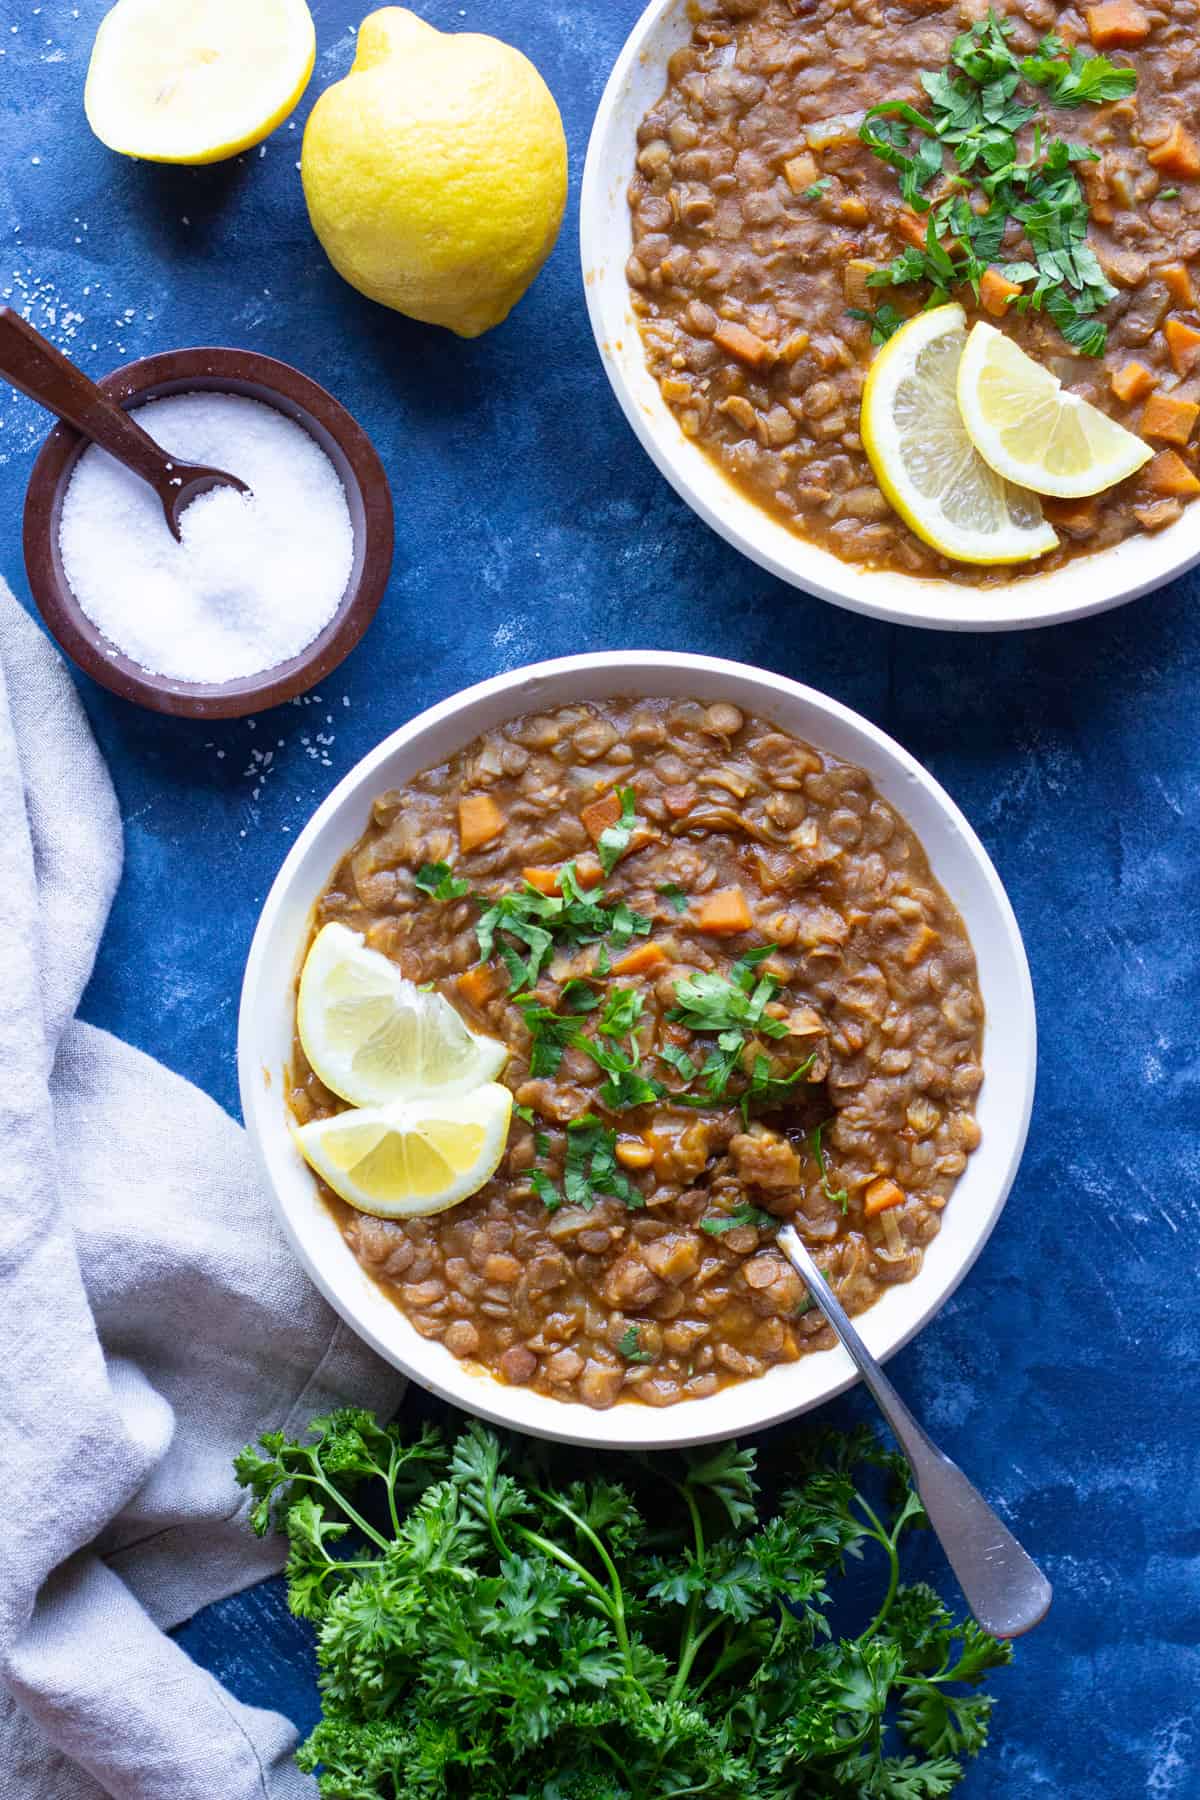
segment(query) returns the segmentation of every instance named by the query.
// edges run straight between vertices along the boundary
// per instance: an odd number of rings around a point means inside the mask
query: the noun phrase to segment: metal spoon
[[[960,1469],[933,1444],[868,1350],[793,1226],[788,1224],[777,1233],[777,1241],[855,1363],[909,1462],[914,1482],[932,1526],[959,1581],[971,1611],[984,1629],[997,1638],[1016,1638],[1036,1626],[1046,1614],[1052,1600],[1052,1585]]]
[[[129,415],[12,308],[0,306],[0,376],[89,438],[156,491],[172,536],[180,540],[180,517],[192,500],[215,487],[228,486],[245,495],[251,492],[244,482],[223,470],[173,460]]]

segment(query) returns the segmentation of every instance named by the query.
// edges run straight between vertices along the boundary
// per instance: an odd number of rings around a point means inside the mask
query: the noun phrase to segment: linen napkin
[[[0,581],[0,1440],[4,1477],[0,1561],[0,1800],[300,1800],[316,1787],[289,1759],[295,1733],[281,1716],[241,1705],[162,1632],[202,1607],[278,1569],[282,1540],[254,1540],[229,1463],[235,1450],[266,1428],[301,1428],[313,1412],[347,1402],[391,1411],[401,1384],[339,1321],[307,1281],[274,1224],[241,1129],[206,1096],[133,1048],[74,1018],[121,872],[121,824],[111,784],[62,660]]]

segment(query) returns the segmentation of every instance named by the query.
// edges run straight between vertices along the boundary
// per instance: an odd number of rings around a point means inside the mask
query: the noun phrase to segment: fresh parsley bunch
[[[620,1478],[571,1479],[579,1457],[522,1441],[508,1443],[474,1422],[449,1447],[428,1427],[410,1442],[363,1411],[343,1410],[313,1421],[306,1442],[271,1433],[236,1459],[238,1480],[254,1492],[254,1530],[284,1529],[290,1540],[287,1574],[292,1610],[316,1625],[324,1717],[297,1756],[328,1800],[710,1800],[933,1800],[950,1792],[986,1741],[991,1699],[973,1690],[1010,1652],[969,1621],[957,1622],[930,1587],[899,1584],[898,1541],[923,1516],[902,1464],[864,1430],[785,1446],[771,1475],[788,1482],[768,1509],[756,1483],[756,1452],[732,1444],[654,1460],[621,1458]],[[883,1551],[882,1593],[873,1619],[856,1637],[834,1636],[828,1612],[846,1563],[872,1542]],[[866,1498],[862,1484],[891,1486],[890,1505]]]

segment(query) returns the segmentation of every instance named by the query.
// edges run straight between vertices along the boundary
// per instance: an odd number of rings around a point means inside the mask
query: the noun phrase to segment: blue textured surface
[[[332,275],[307,227],[296,167],[303,116],[316,91],[348,68],[358,10],[344,0],[316,0],[318,68],[296,122],[236,163],[193,172],[136,165],[111,156],[88,134],[80,107],[84,70],[104,0],[0,0],[0,291],[93,373],[168,346],[230,342],[287,358],[329,386],[371,432],[394,482],[399,550],[388,596],[368,639],[316,697],[246,722],[197,727],[140,713],[81,680],[84,699],[115,776],[126,821],[127,871],[84,1010],[235,1107],[234,1026],[241,967],[259,905],[295,831],[338,778],[399,721],[472,680],[550,653],[650,645],[719,653],[775,668],[831,692],[893,733],[946,783],[994,855],[1026,937],[1039,1002],[1042,1069],[1026,1161],[989,1251],[957,1296],[892,1370],[944,1444],[997,1500],[1055,1580],[1055,1609],[1001,1677],[994,1742],[963,1788],[975,1800],[1126,1800],[1200,1795],[1200,1422],[1194,1294],[1200,1186],[1196,890],[1200,869],[1200,621],[1192,582],[1077,627],[987,639],[907,632],[842,613],[771,582],[701,527],[645,461],[609,395],[586,324],[574,239],[578,180],[592,112],[637,0],[473,0],[469,11],[431,0],[421,10],[438,26],[496,31],[534,56],[562,104],[572,148],[572,205],[552,264],[504,327],[469,345],[366,303]],[[242,1695],[308,1723],[315,1705],[307,1640],[271,1584],[202,1614],[183,1640]],[[0,569],[24,593],[18,531],[24,484],[47,421],[31,403],[0,396]]]

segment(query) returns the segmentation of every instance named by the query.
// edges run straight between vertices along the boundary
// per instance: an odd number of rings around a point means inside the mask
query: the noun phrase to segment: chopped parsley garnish
[[[678,914],[686,913],[689,903],[689,898],[684,889],[675,883],[667,883],[658,887],[657,892],[668,900],[673,910]]]
[[[597,1009],[601,1003],[601,998],[595,987],[587,979],[572,977],[565,982],[560,991],[560,1003],[567,1012],[578,1015],[587,1013]]]
[[[815,201],[819,199],[828,191],[832,184],[832,177],[825,176],[820,178],[809,185],[802,191],[802,198],[809,201]]]
[[[1178,187],[1169,187],[1160,190],[1155,197],[1156,199],[1166,201],[1172,200],[1178,198],[1180,191]]]
[[[770,1214],[750,1204],[742,1204],[727,1214],[710,1214],[700,1221],[701,1230],[711,1235],[718,1236],[736,1228],[752,1226],[761,1230],[778,1230],[781,1221]]]
[[[513,995],[536,984],[556,941],[577,945],[609,938],[618,946],[626,945],[633,936],[649,934],[653,921],[633,911],[622,899],[613,907],[585,897],[574,876],[573,864],[566,864],[560,873],[561,895],[545,895],[531,885],[480,901],[485,908],[475,926],[481,961],[497,953],[508,968]]]
[[[1102,355],[1107,337],[1105,325],[1093,316],[1116,295],[1087,241],[1088,208],[1073,165],[1099,159],[1094,150],[1056,138],[1043,145],[1041,126],[1035,123],[1031,156],[1021,161],[1017,133],[1037,118],[1037,109],[1016,97],[1022,77],[1062,106],[1099,104],[1134,91],[1136,72],[1075,49],[1067,59],[1058,38],[1043,38],[1038,55],[1019,60],[1007,44],[1014,26],[991,13],[953,41],[951,66],[919,76],[930,106],[927,115],[905,101],[887,101],[867,112],[858,135],[874,154],[897,170],[902,198],[919,214],[928,214],[924,245],[906,247],[888,266],[867,276],[871,287],[924,281],[932,288],[928,305],[944,303],[954,287],[967,284],[978,298],[980,278],[992,264],[1010,281],[1031,285],[1012,304],[1017,310],[1046,309],[1068,343],[1084,355]],[[1019,224],[1031,252],[1029,259],[999,261],[1009,223]],[[924,191],[935,178],[946,177],[941,191],[931,199]],[[950,149],[958,172],[945,170],[944,150]]]
[[[643,1350],[640,1346],[640,1333],[637,1325],[630,1324],[620,1338],[617,1345],[618,1354],[627,1362],[638,1363],[649,1363],[654,1361],[653,1353]]]
[[[773,1074],[768,1058],[760,1054],[755,1056],[749,1085],[740,1101],[744,1120],[752,1103],[765,1108],[782,1105],[790,1098],[795,1084],[807,1076],[816,1059],[815,1050],[803,1063],[783,1077]]]
[[[665,1044],[656,1051],[660,1060],[675,1069],[686,1084],[694,1080],[698,1072],[696,1064],[686,1052],[675,1044]]]
[[[607,1127],[593,1114],[584,1114],[569,1122],[563,1185],[566,1199],[571,1203],[590,1210],[599,1196],[619,1198],[631,1209],[642,1208],[645,1203],[643,1195],[618,1166],[615,1154],[617,1140],[615,1131]]]
[[[618,1038],[628,1035],[632,1038],[631,1048],[635,1062],[640,1058],[635,1033],[644,1008],[644,997],[637,989],[617,987],[610,991],[598,1023],[598,1030],[606,1036]]]
[[[731,967],[730,979],[711,973],[702,973],[680,982],[675,990],[676,1005],[667,1016],[694,1032],[719,1032],[750,1029],[772,1037],[787,1036],[787,1025],[765,1015],[764,1009],[777,990],[777,983],[769,976],[755,978],[755,968],[773,953],[774,946],[766,945],[750,951]]]
[[[822,1143],[822,1135],[825,1127],[830,1121],[826,1120],[817,1125],[812,1134],[811,1140],[815,1159],[817,1163],[822,1187],[826,1197],[830,1202],[839,1206],[840,1211],[844,1215],[848,1209],[849,1195],[845,1188],[834,1190],[829,1182],[827,1159]]]
[[[635,795],[632,788],[620,788],[616,790],[621,807],[621,814],[617,821],[603,830],[597,844],[597,852],[603,873],[607,876],[628,847],[636,819],[635,808]]]
[[[580,1039],[582,1034],[575,1019],[563,1016],[526,994],[516,1000],[531,1038],[530,1073],[534,1078],[551,1077],[557,1073],[566,1048]]]
[[[549,1213],[555,1211],[563,1204],[563,1196],[543,1170],[532,1170],[529,1177],[534,1193]]]
[[[873,312],[860,308],[846,308],[848,315],[869,325],[872,344],[883,345],[905,322],[905,316],[890,303],[885,301]]]
[[[415,886],[438,901],[443,902],[462,897],[470,892],[470,882],[454,876],[451,866],[443,861],[433,863],[426,863],[419,868],[414,877]]]

